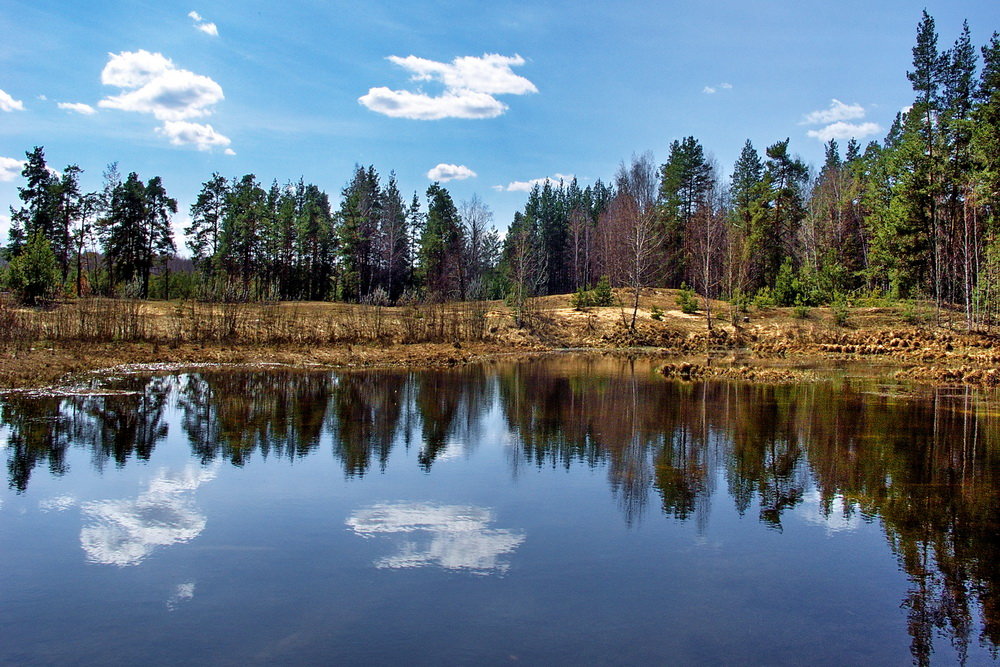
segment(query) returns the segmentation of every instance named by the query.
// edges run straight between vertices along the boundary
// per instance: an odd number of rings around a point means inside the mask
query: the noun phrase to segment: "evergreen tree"
[[[192,255],[192,259],[197,267],[210,274],[212,270],[212,260],[218,255],[222,223],[226,213],[226,208],[229,192],[229,185],[226,179],[217,173],[213,173],[211,178],[203,184],[195,202],[190,208],[191,223],[184,231],[187,238],[186,244]]]
[[[686,235],[697,210],[707,205],[708,195],[714,185],[712,168],[705,156],[701,144],[692,136],[671,143],[667,160],[660,168],[660,186],[658,200],[659,214],[663,227],[666,270],[664,277],[666,286],[677,287],[686,279],[690,281],[687,258],[684,251]]]
[[[466,268],[462,263],[464,241],[458,212],[448,191],[435,181],[426,192],[428,206],[425,224],[420,241],[419,254],[419,277],[428,294],[438,299],[466,299]]]
[[[9,254],[13,256],[18,254],[26,241],[39,232],[52,244],[58,235],[54,217],[54,187],[59,181],[47,167],[43,147],[36,146],[33,150],[26,152],[26,161],[21,173],[28,183],[18,189],[18,195],[24,205],[19,209],[11,208],[11,222]]]
[[[19,254],[12,259],[7,269],[8,285],[18,296],[21,301],[28,305],[36,305],[54,293],[58,284],[59,272],[56,258],[46,237],[41,231],[36,231],[30,238]]]

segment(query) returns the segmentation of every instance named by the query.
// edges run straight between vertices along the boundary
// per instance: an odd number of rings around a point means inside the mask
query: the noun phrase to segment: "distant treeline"
[[[648,153],[623,163],[611,181],[581,188],[577,181],[537,184],[501,239],[488,208],[477,198],[457,205],[446,188],[435,182],[424,195],[404,199],[391,172],[386,179],[370,166],[357,166],[334,207],[327,192],[303,181],[264,187],[252,173],[232,180],[213,173],[190,210],[191,225],[184,230],[195,271],[171,274],[166,261],[176,254],[170,222],[178,207],[157,176],[144,182],[135,172],[123,178],[114,164],[107,169],[100,192],[82,193],[76,164],[56,175],[46,164],[42,147],[27,152],[20,209],[13,208],[6,283],[30,303],[54,293],[126,293],[139,297],[199,296],[209,298],[324,299],[391,304],[404,300],[456,300],[507,298],[519,311],[531,296],[587,290],[606,275],[614,286],[630,288],[635,306],[642,286],[693,287],[704,296],[728,299],[740,308],[751,304],[816,306],[861,293],[905,298],[920,297],[964,308],[969,325],[996,319],[1000,305],[1000,242],[997,213],[1000,200],[1000,37],[996,34],[976,53],[967,24],[951,48],[940,50],[933,19],[925,12],[918,26],[909,78],[915,94],[911,107],[897,115],[885,139],[862,146],[852,138],[842,150],[834,138],[826,144],[826,161],[815,175],[789,148],[789,139],[774,142],[761,155],[748,139],[726,183],[696,137],[671,142],[665,163],[656,166]]]

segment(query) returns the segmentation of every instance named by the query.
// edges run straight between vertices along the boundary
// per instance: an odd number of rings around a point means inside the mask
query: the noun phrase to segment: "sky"
[[[505,229],[534,181],[576,177],[582,186],[611,179],[620,162],[648,150],[662,164],[671,141],[694,135],[727,175],[747,138],[759,150],[787,136],[791,151],[818,168],[826,139],[881,140],[897,112],[911,103],[914,95],[905,75],[923,8],[936,19],[940,49],[952,45],[967,18],[975,45],[983,45],[1000,25],[998,0],[909,2],[901,0],[739,0],[632,2],[425,2],[228,2],[204,0],[141,2],[5,1],[0,7],[0,210],[0,243],[6,243],[10,206],[15,206],[25,152],[42,145],[51,168],[80,165],[85,190],[97,190],[109,162],[146,180],[159,175],[181,209],[173,221],[178,234],[202,185],[215,171],[229,178],[253,172],[265,186],[303,179],[326,190],[335,204],[355,165],[374,165],[384,179],[393,171],[406,198],[439,179],[459,204],[476,195],[494,211],[496,227]]]

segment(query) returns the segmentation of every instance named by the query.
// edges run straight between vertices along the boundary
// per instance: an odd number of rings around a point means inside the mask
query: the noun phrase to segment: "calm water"
[[[113,396],[3,397],[0,435],[9,488],[0,497],[0,663],[557,663],[797,663],[824,664],[993,663],[1000,634],[1000,400],[962,389],[905,392],[867,380],[840,378],[796,387],[665,381],[646,362],[560,357],[442,372],[215,372],[123,378],[104,385],[127,392]]]

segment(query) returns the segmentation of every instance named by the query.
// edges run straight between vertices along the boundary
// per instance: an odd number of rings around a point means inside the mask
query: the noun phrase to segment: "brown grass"
[[[927,324],[910,324],[903,307],[884,306],[852,309],[846,326],[839,326],[830,308],[812,308],[807,319],[796,319],[791,309],[775,308],[756,312],[732,325],[727,303],[713,301],[713,328],[709,332],[704,314],[686,315],[676,306],[676,290],[644,289],[635,331],[624,326],[629,313],[617,306],[574,311],[568,294],[538,298],[532,304],[525,328],[516,328],[511,311],[499,301],[452,304],[413,304],[395,307],[320,302],[244,303],[163,302],[108,299],[75,299],[44,310],[16,308],[0,299],[0,387],[39,386],[71,374],[130,363],[166,363],[179,365],[281,363],[299,366],[452,365],[496,355],[562,348],[612,349],[646,347],[663,354],[700,354],[734,351],[749,359],[799,358],[840,360],[873,358],[898,365],[912,379],[940,382],[974,382],[994,375],[973,372],[995,366],[1000,359],[991,336],[959,333]],[[654,308],[663,312],[662,320],[653,319]],[[963,373],[943,372],[962,367]]]

